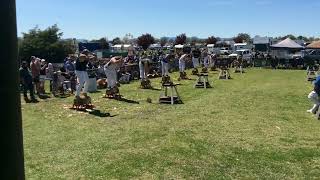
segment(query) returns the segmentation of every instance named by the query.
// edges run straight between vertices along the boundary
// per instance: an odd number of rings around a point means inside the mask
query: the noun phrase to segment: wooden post
[[[3,168],[2,167],[1,179],[25,179],[24,172],[23,140],[22,131],[21,108],[19,85],[19,77],[17,51],[18,53],[17,44],[16,10],[15,0],[0,0],[0,15],[1,19],[0,24],[1,25],[0,32],[0,46],[1,56],[0,65],[1,69],[0,74],[0,79],[1,85],[0,92],[2,105],[0,109],[0,113],[2,117],[0,123],[1,130],[0,131],[2,156],[0,161]]]

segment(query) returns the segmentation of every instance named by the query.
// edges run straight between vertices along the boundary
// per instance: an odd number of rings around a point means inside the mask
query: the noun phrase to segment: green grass
[[[217,80],[217,74],[211,72],[210,76],[214,89],[193,89],[194,81],[181,81],[182,85],[178,89],[184,103],[180,105],[161,105],[156,102],[160,92],[151,90],[142,90],[138,88],[138,82],[121,86],[120,91],[128,99],[137,101],[141,104],[133,104],[100,98],[103,92],[91,94],[94,103],[99,110],[111,113],[114,117],[102,118],[68,109],[72,102],[72,97],[64,99],[52,98],[36,104],[23,104],[23,121],[26,175],[28,179],[187,179],[316,179],[320,177],[320,122],[305,111],[312,106],[306,97],[312,88],[311,84],[305,80],[306,76],[305,71],[283,70],[250,69],[244,74],[232,74],[233,80]],[[152,81],[154,86],[160,88],[159,79]],[[151,105],[145,101],[148,97],[154,101]]]

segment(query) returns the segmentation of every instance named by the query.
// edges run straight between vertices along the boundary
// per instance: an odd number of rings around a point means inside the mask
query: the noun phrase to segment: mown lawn
[[[138,89],[138,82],[120,86],[120,91],[128,99],[140,102],[140,104],[133,104],[100,98],[104,92],[90,94],[95,104],[99,110],[111,113],[112,117],[103,118],[70,110],[66,107],[71,105],[73,98],[60,99],[52,98],[36,104],[23,104],[23,121],[26,175],[27,179],[255,179],[259,178],[264,179],[316,179],[320,177],[320,122],[305,111],[312,106],[306,97],[313,87],[306,80],[306,71],[282,70],[250,69],[244,74],[232,74],[233,80],[218,80],[216,73],[210,72],[210,79],[215,88],[206,90],[193,88],[194,81],[182,81],[178,89],[184,103],[180,105],[158,105],[157,100],[161,91]],[[154,86],[160,88],[159,80],[152,80]],[[148,97],[154,101],[151,105],[145,101]]]

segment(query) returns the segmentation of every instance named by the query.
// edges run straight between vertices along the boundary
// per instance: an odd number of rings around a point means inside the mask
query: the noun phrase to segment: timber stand
[[[209,82],[208,78],[208,74],[204,73],[202,73],[198,75],[198,78],[195,85],[193,86],[196,88],[204,88],[204,89],[208,88],[212,88],[212,87]]]
[[[203,67],[201,71],[201,73],[208,73],[208,68],[204,67]]]
[[[167,84],[172,84],[173,82],[171,80],[170,76],[166,75],[167,76],[162,76],[162,80],[161,83],[162,85]]]
[[[240,74],[244,73],[244,71],[242,65],[238,65],[240,66],[235,66],[234,73],[242,73]]]
[[[143,89],[152,89],[151,82],[149,79],[143,79],[142,78],[140,87]]]
[[[182,101],[179,95],[176,86],[178,85],[171,83],[169,84],[163,84],[162,86],[162,90],[163,88],[164,92],[160,94],[159,103],[166,104],[182,104]],[[168,91],[171,91],[170,96],[168,95]]]
[[[178,78],[179,82],[181,80],[190,80],[187,76],[186,72],[180,72],[180,77]]]
[[[117,99],[121,98],[120,91],[119,93],[119,88],[116,86],[112,88],[107,88],[106,92],[105,97],[111,99]]]
[[[192,71],[192,75],[198,75],[199,73],[198,69],[196,68],[195,67]]]
[[[231,79],[231,78],[228,68],[221,68],[220,71],[219,75],[219,79],[223,79],[228,80],[226,79]]]
[[[75,97],[73,104],[72,109],[78,110],[79,111],[89,109],[93,109],[94,107],[91,101],[91,99],[88,95],[84,94],[86,95],[80,96]]]

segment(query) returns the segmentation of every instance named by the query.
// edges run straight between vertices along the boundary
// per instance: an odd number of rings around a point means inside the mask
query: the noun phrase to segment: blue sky
[[[45,28],[56,23],[64,34],[64,38],[79,38],[90,39],[104,37],[111,39],[118,36],[122,38],[125,34],[130,33],[136,37],[144,33],[150,33],[156,37],[168,36],[173,37],[181,33],[185,33],[189,36],[197,36],[203,38],[213,35],[220,37],[231,37],[241,32],[247,32],[252,36],[256,35],[271,36],[277,36],[289,34],[320,37],[320,25],[319,21],[320,13],[320,1],[316,0],[16,0],[17,6],[18,35],[20,36],[22,32],[26,32],[37,25],[41,28]]]

